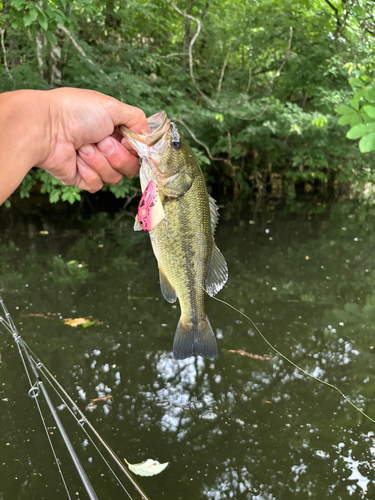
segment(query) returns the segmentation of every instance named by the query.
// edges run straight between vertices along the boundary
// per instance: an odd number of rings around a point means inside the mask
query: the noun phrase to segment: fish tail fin
[[[174,337],[173,350],[175,359],[181,360],[194,355],[199,355],[203,357],[212,359],[217,357],[218,353],[215,335],[213,331],[207,316],[204,320],[195,325],[184,326],[180,318]]]

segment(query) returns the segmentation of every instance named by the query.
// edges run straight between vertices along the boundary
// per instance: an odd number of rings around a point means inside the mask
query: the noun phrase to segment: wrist
[[[39,164],[48,156],[51,147],[50,116],[47,92],[31,90],[22,90],[0,94],[0,204],[16,189],[24,177],[32,167]]]
[[[42,162],[49,153],[51,147],[50,118],[48,92],[44,91],[28,90],[21,90],[5,93],[0,95],[0,124],[2,132],[2,141],[7,141],[13,152],[28,170]]]

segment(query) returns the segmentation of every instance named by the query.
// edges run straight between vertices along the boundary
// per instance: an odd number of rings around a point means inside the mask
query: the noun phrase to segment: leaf
[[[39,8],[38,9],[38,20],[40,25],[44,31],[47,31],[48,29],[48,20],[46,16],[43,11]]]
[[[354,12],[358,15],[358,17],[363,19],[367,16],[366,11],[363,7],[357,5],[353,7]]]
[[[360,124],[353,127],[347,132],[346,137],[349,139],[357,139],[366,135],[374,131],[375,131],[375,123],[371,123],[373,124]]]
[[[88,319],[84,318],[80,318],[70,319],[70,318],[64,320],[64,324],[75,328],[78,326],[88,327],[95,323],[95,321],[91,321]]]
[[[360,89],[362,90],[357,91],[354,95],[354,100],[358,101],[365,96],[366,93],[368,89],[364,88]]]
[[[228,352],[232,353],[236,353],[241,355],[242,356],[249,357],[254,359],[258,359],[264,361],[264,360],[267,361],[271,359],[271,357],[267,355],[262,356],[262,355],[255,354],[249,353],[243,350],[229,350]]]
[[[92,403],[100,401],[105,401],[109,399],[111,399],[114,397],[111,395],[107,395],[109,396],[99,397],[101,398],[96,398],[91,400],[92,402]]]
[[[348,312],[352,314],[355,314],[360,315],[361,313],[361,311],[359,305],[354,303],[347,303],[346,305],[345,303],[344,309]]]
[[[141,476],[152,476],[161,473],[168,466],[169,462],[161,464],[156,460],[150,459],[138,464],[131,464],[125,459],[124,459],[130,470],[134,473]]]
[[[350,84],[352,88],[359,87],[364,87],[364,85],[363,81],[358,78],[356,78],[352,77],[354,78],[349,78],[349,84]]]
[[[364,94],[366,99],[371,102],[371,101],[375,101],[375,88],[373,87],[369,87],[365,89],[365,93]]]
[[[369,117],[374,118],[375,118],[375,107],[373,106],[367,105],[363,107],[363,109],[367,114]]]
[[[338,123],[340,125],[351,125],[353,128],[356,124],[357,125],[362,123],[362,117],[357,114],[352,114],[348,115],[344,115],[339,118]]]
[[[86,323],[82,324],[82,327],[85,328],[89,327],[95,324],[95,321],[87,321]]]
[[[375,132],[373,132],[364,136],[363,136],[359,143],[359,148],[362,153],[370,152],[371,151],[375,150]]]
[[[355,112],[355,110],[353,108],[346,105],[340,105],[336,110],[337,113],[341,115],[354,114]]]
[[[51,31],[47,31],[46,33],[46,37],[48,41],[49,41],[51,45],[53,45],[57,43],[57,39],[55,35]]]
[[[353,99],[350,102],[351,107],[355,109],[357,112],[359,109],[359,104],[357,100]]]
[[[50,193],[49,198],[50,203],[55,203],[59,201],[61,195],[61,191],[56,189]]]

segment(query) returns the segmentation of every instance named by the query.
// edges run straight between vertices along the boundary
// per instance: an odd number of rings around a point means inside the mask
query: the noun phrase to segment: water
[[[179,317],[179,308],[164,301],[159,290],[157,268],[146,233],[133,233],[131,220],[124,217],[117,223],[101,214],[85,225],[51,221],[33,216],[3,232],[0,244],[0,291],[24,339],[55,375],[118,455],[135,464],[152,457],[170,465],[160,476],[137,479],[151,499],[227,499],[278,500],[375,498],[375,426],[352,408],[334,391],[305,377],[274,353],[240,314],[211,299],[206,299],[207,311],[218,338],[219,358],[213,362],[199,358],[175,361],[171,355],[173,336]],[[246,312],[272,344],[306,370],[337,386],[374,419],[375,313],[373,250],[375,243],[375,209],[342,203],[329,207],[301,208],[293,212],[270,207],[257,219],[251,214],[231,217],[224,211],[216,239],[229,264],[230,279],[219,297]],[[8,332],[0,331],[0,500],[67,498],[33,400],[27,397],[28,384],[19,355]],[[76,424],[69,419],[66,408],[58,411],[101,500],[126,498]],[[41,400],[50,435],[56,448],[72,497],[83,500],[87,497],[59,437],[53,421]],[[65,326],[62,319],[84,317],[97,323],[87,328]],[[97,409],[84,411],[91,399],[112,394],[112,399],[95,403]],[[131,485],[126,485],[133,498],[139,498]],[[243,350],[251,356],[230,352]],[[60,402],[49,392],[58,407]]]

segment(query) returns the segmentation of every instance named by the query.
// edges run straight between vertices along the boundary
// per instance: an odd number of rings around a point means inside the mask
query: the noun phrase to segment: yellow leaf
[[[91,322],[89,321],[91,320],[84,318],[76,318],[74,319],[66,319],[64,320],[64,324],[76,328],[77,326],[84,325]]]

